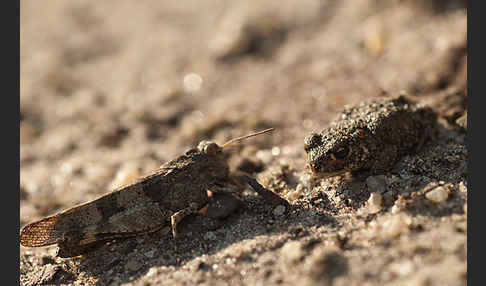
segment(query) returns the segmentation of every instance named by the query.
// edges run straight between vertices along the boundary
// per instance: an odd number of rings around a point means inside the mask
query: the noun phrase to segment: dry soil
[[[230,161],[232,168],[246,171],[292,204],[288,211],[268,204],[249,189],[243,195],[245,204],[218,225],[207,224],[204,217],[192,216],[181,224],[181,239],[176,242],[166,230],[109,244],[87,255],[68,259],[56,258],[56,246],[32,249],[20,247],[20,285],[406,285],[466,285],[467,263],[467,148],[464,140],[467,132],[467,1],[440,0],[242,1],[205,0],[191,1],[25,1],[21,1],[20,60],[20,226],[99,196],[154,170],[204,139],[222,143],[231,138],[269,127],[277,128],[273,133],[248,140],[235,149]],[[307,167],[303,141],[306,134],[324,129],[344,106],[387,93],[392,95],[403,91],[438,111],[443,129],[439,137],[417,153],[402,158],[390,172],[358,180],[344,176],[323,180],[314,178]]]

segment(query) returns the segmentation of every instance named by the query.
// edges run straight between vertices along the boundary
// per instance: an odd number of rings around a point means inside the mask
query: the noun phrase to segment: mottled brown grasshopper
[[[255,179],[245,175],[230,174],[227,158],[227,152],[223,152],[225,147],[247,138],[274,130],[271,128],[231,140],[220,146],[215,143],[207,141],[200,142],[197,148],[191,149],[181,156],[164,164],[157,170],[151,174],[140,179],[134,183],[119,188],[94,200],[73,207],[27,225],[21,229],[20,238],[21,245],[29,247],[39,247],[55,244],[59,246],[58,257],[71,257],[81,255],[97,248],[114,239],[130,237],[145,233],[154,232],[166,226],[171,226],[173,236],[177,239],[177,225],[186,215],[205,212],[211,199],[211,193],[220,191],[227,193],[229,189],[241,188],[243,184],[248,184],[258,193],[273,204],[282,204],[288,207],[288,202],[277,195],[273,192],[262,187]]]

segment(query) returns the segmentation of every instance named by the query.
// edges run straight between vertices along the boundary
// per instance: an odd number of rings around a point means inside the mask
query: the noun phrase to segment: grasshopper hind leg
[[[172,232],[174,239],[178,239],[177,225],[183,218],[189,215],[193,214],[198,213],[199,210],[197,204],[193,203],[192,202],[189,206],[183,209],[178,211],[171,216],[171,222]]]

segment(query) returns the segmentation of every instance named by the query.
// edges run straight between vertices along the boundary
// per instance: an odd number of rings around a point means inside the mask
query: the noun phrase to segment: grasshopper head
[[[215,156],[221,153],[222,153],[222,147],[221,147],[215,143],[210,141],[202,141],[198,144],[197,148],[200,152],[211,156]]]

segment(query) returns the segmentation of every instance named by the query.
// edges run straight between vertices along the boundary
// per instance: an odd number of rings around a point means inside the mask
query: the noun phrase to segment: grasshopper
[[[244,174],[231,174],[228,165],[226,147],[241,140],[271,131],[273,127],[262,131],[233,139],[220,146],[214,142],[206,141],[201,141],[196,148],[190,149],[183,155],[162,165],[159,169],[129,185],[123,186],[94,200],[83,203],[29,224],[22,228],[20,234],[20,244],[27,247],[40,247],[55,244],[59,247],[58,256],[63,258],[81,255],[96,249],[113,239],[126,238],[157,231],[170,225],[174,239],[178,238],[177,225],[185,216],[197,213],[204,214],[210,204],[212,193],[223,193],[250,185],[255,191],[272,204],[281,204],[289,207],[288,202],[273,192],[263,187],[253,178]]]

